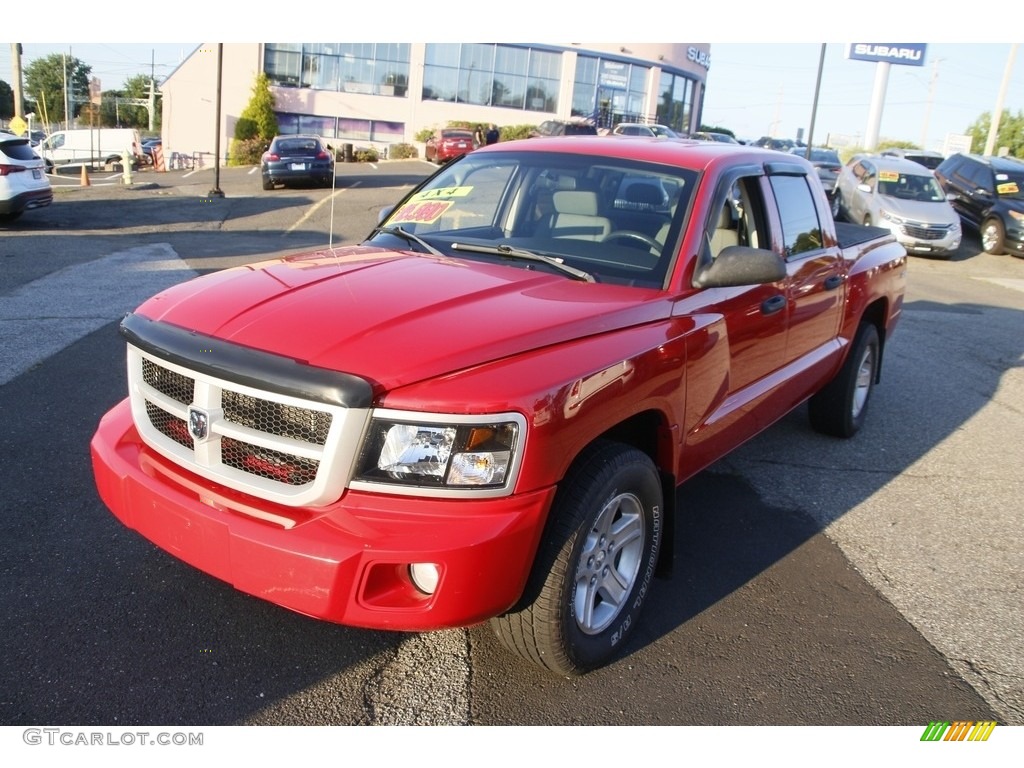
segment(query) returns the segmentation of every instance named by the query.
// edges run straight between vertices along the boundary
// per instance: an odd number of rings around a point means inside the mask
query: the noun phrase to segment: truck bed
[[[889,230],[881,227],[860,225],[847,222],[835,221],[837,239],[841,248],[846,249],[892,234]]]

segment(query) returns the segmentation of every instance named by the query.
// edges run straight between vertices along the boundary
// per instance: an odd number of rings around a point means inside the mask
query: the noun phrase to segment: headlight
[[[878,212],[886,220],[898,225],[902,225],[904,223],[904,219],[889,212],[883,209]]]
[[[1024,222],[1024,213],[1016,211],[1011,210],[1007,213],[1014,219],[1019,222]]]
[[[470,491],[487,491],[486,495],[500,495],[509,491],[521,457],[525,420],[520,414],[501,414],[487,417],[475,416],[428,414],[379,410],[374,414],[364,440],[352,487],[401,493],[425,493],[429,495],[462,495]]]

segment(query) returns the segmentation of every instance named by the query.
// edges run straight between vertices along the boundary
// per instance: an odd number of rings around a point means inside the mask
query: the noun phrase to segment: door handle
[[[770,315],[782,309],[786,306],[786,297],[783,295],[777,295],[767,299],[761,303],[761,311],[763,315]]]

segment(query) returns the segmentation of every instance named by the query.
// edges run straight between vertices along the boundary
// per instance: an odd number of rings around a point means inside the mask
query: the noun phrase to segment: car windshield
[[[651,125],[649,127],[656,137],[671,138],[678,138],[678,134],[665,126],[657,125]]]
[[[926,202],[940,202],[945,200],[945,196],[934,177],[921,175],[905,174],[894,171],[879,171],[878,193],[899,199]]]
[[[471,153],[445,167],[390,212],[369,238],[372,243],[386,247],[430,253],[432,249],[452,258],[483,260],[570,276],[574,269],[599,282],[659,289],[664,284],[697,178],[697,171],[643,162],[568,153],[538,152],[511,149],[499,152]],[[569,269],[556,269],[551,259]],[[404,236],[412,233],[423,242]]]
[[[995,177],[996,181],[996,191],[1000,197],[1020,200],[1024,200],[1024,173],[1020,174],[1010,174],[997,172]]]

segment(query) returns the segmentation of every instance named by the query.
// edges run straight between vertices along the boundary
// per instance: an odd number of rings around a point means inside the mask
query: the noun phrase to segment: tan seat
[[[608,218],[597,215],[598,211],[597,194],[591,191],[563,191],[555,191],[553,197],[554,213],[551,218],[549,233],[551,237],[599,241],[610,233],[612,226]]]
[[[715,229],[709,233],[709,241],[711,256],[716,257],[725,247],[739,245],[738,232],[733,226],[731,206],[727,202],[721,209]]]

